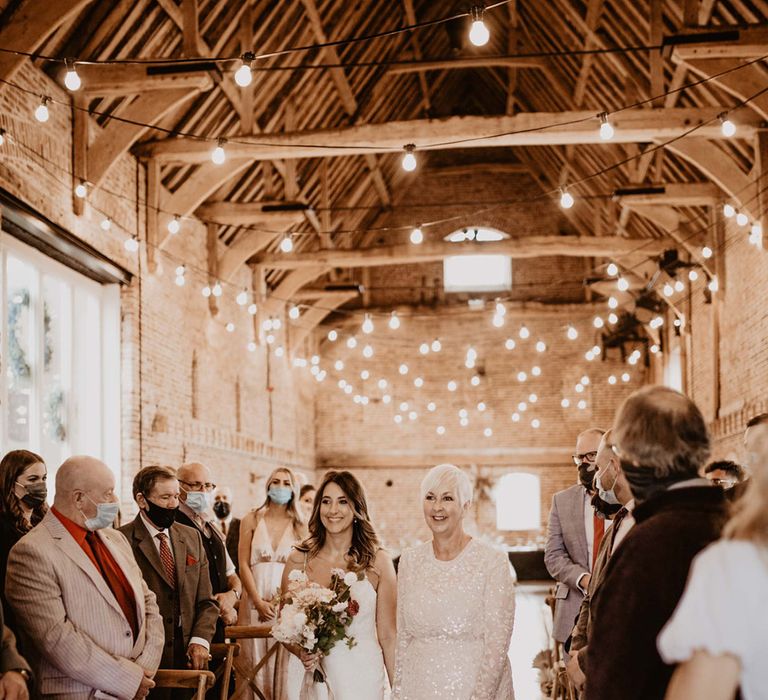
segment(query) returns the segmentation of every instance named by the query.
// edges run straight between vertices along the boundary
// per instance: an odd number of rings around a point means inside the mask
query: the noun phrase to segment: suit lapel
[[[49,511],[42,522],[47,528],[54,540],[56,540],[61,551],[68,557],[85,573],[108,603],[117,611],[124,616],[115,597],[101,573],[77,542],[66,529],[56,515]]]
[[[170,528],[171,538],[174,556],[174,562],[176,568],[179,594],[182,590],[186,579],[185,572],[188,548],[184,538],[180,529],[172,525]]]
[[[145,617],[145,604],[144,595],[141,584],[141,579],[133,575],[135,562],[130,562],[120,542],[113,539],[113,534],[105,530],[103,540],[104,542],[129,583],[133,592],[136,603],[138,616],[139,630],[143,626]]]
[[[172,582],[168,580],[165,570],[160,559],[159,553],[157,548],[152,540],[152,537],[146,527],[140,515],[137,516],[134,521],[133,538],[137,541],[139,549],[152,566],[167,584],[172,588]]]
[[[590,568],[588,542],[585,520],[584,491],[583,487],[577,485],[573,501],[573,519],[578,537],[579,544],[583,558],[582,561],[586,563],[586,568]]]

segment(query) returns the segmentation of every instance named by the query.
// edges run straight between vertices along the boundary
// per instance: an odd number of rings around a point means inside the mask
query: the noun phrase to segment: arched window
[[[534,530],[541,528],[540,477],[534,474],[519,472],[514,472],[504,475],[498,482],[495,489],[496,513],[497,529],[507,531]]]

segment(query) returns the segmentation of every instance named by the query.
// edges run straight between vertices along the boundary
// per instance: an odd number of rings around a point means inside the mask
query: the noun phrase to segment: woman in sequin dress
[[[441,465],[430,470],[421,486],[424,516],[433,536],[432,540],[403,552],[398,569],[398,626],[395,678],[393,696],[399,700],[509,700],[514,698],[510,663],[508,655],[514,620],[514,587],[507,555],[473,539],[463,530],[463,518],[471,502],[472,487],[466,474],[453,465]]]
[[[278,468],[267,478],[266,485],[267,498],[261,506],[244,517],[241,524],[239,547],[240,574],[245,594],[242,599],[239,614],[239,624],[250,625],[271,621],[275,618],[274,596],[280,584],[284,566],[294,544],[306,536],[306,528],[298,503],[298,490],[293,472],[286,468]],[[256,678],[256,684],[268,700],[278,700],[274,692],[275,656],[262,668]],[[276,642],[270,639],[241,640],[244,652],[248,657],[251,665],[255,665]],[[287,688],[286,671],[283,671],[282,688]],[[276,654],[283,654],[284,650],[279,648]],[[287,665],[281,662],[280,667],[284,669]]]
[[[363,487],[353,474],[346,471],[329,471],[318,488],[309,525],[310,537],[291,554],[283,574],[283,587],[287,588],[288,576],[293,569],[303,570],[310,580],[326,587],[330,582],[331,571],[336,568],[365,574],[351,588],[352,597],[360,607],[346,632],[356,641],[352,648],[338,642],[326,657],[309,654],[303,649],[291,646],[290,650],[310,670],[320,664],[335,700],[385,700],[389,698],[390,678],[393,673],[396,635],[396,576],[391,557],[381,548],[370,519]]]

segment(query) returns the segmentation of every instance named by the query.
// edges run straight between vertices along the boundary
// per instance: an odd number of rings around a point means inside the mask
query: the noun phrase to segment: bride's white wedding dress
[[[341,642],[337,643],[322,663],[334,700],[384,700],[389,697],[389,685],[382,650],[377,638],[376,619],[377,593],[369,579],[365,578],[351,585],[351,596],[359,605],[359,611],[348,628],[348,634],[355,639],[355,644],[351,649]],[[321,698],[324,697],[324,685],[318,684],[317,689]],[[292,688],[296,687],[295,679],[290,679],[288,685]],[[289,675],[294,673],[294,669],[289,669]]]

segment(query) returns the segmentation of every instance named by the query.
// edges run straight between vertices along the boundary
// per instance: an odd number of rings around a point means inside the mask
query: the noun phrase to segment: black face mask
[[[45,482],[39,482],[25,485],[21,484],[26,491],[26,494],[20,499],[24,504],[33,509],[39,506],[45,502],[47,498],[47,486]]]
[[[178,508],[168,508],[157,505],[145,497],[148,508],[146,514],[152,522],[159,529],[168,529],[175,521]]]
[[[670,477],[657,477],[653,468],[643,467],[638,467],[627,461],[621,459],[621,468],[628,482],[633,495],[638,503],[646,501],[656,494],[667,489],[671,485],[681,480],[678,476]]]
[[[226,519],[229,515],[231,511],[231,506],[228,502],[224,501],[216,501],[213,506],[213,510],[215,515],[221,520]]]
[[[597,493],[591,498],[591,505],[599,516],[605,519],[610,519],[622,508],[622,504],[611,504],[601,499]]]
[[[580,482],[588,492],[592,493],[594,489],[593,483],[597,470],[595,465],[584,463],[578,467],[579,480]]]

